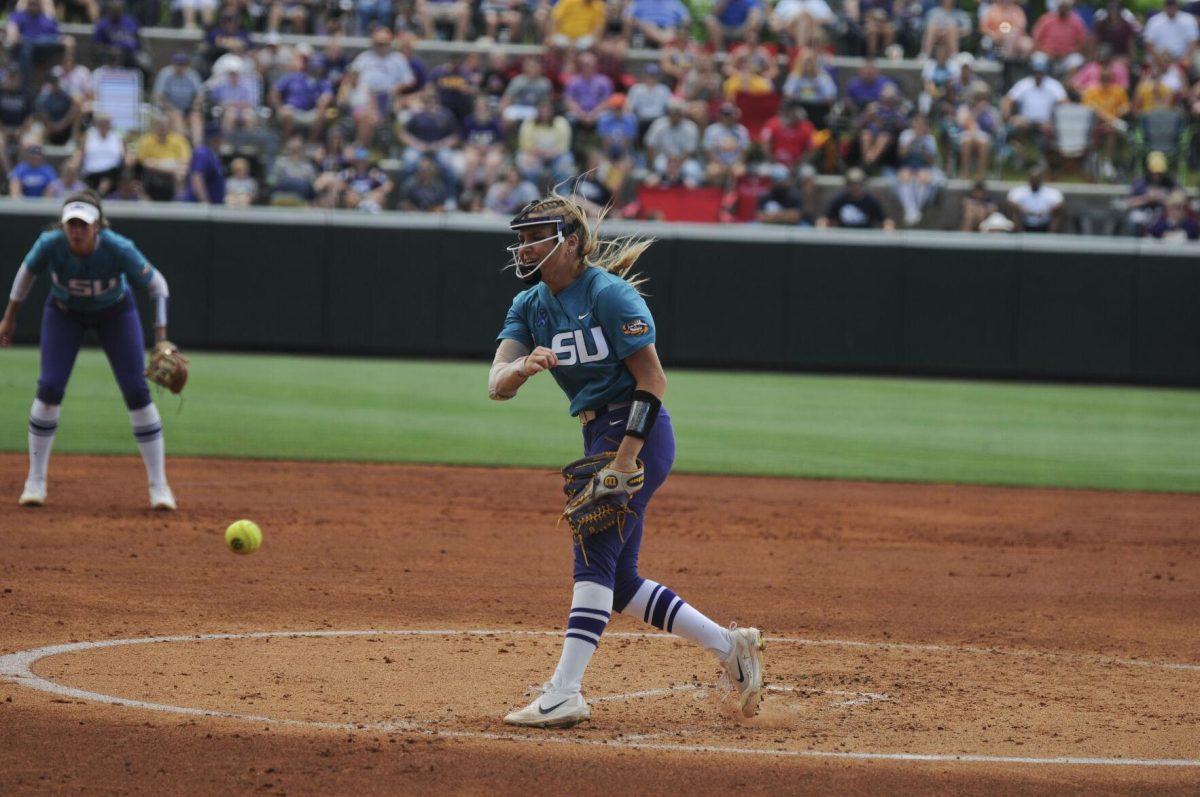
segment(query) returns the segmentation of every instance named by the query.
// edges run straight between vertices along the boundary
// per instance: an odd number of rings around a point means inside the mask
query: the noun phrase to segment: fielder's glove
[[[159,341],[155,346],[150,356],[148,365],[144,373],[145,377],[151,381],[167,389],[174,394],[179,394],[185,386],[188,376],[188,361],[179,351],[175,345],[167,341]]]
[[[616,456],[616,452],[606,452],[574,461],[563,468],[564,491],[568,497],[563,513],[577,542],[583,547],[583,539],[615,528],[620,535],[627,519],[636,514],[628,505],[630,500],[644,485],[644,467],[639,459],[636,471],[628,472],[614,470],[611,465]]]

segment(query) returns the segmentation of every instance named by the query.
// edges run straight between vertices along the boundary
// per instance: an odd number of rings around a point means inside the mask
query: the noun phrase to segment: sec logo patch
[[[624,335],[629,336],[640,336],[646,334],[649,330],[649,325],[644,321],[639,319],[623,323],[622,330]]]

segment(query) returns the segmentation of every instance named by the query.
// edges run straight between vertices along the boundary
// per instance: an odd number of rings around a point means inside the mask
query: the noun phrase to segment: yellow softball
[[[225,541],[230,550],[238,554],[248,554],[258,550],[262,542],[262,531],[256,523],[250,520],[243,519],[234,522],[225,530]]]

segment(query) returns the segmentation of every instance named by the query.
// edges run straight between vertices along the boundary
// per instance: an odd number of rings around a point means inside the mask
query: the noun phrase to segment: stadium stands
[[[233,179],[237,202],[387,210],[504,212],[507,197],[568,188],[626,218],[815,224],[855,166],[896,226],[961,229],[960,197],[981,177],[993,198],[1001,199],[1037,165],[1065,196],[1066,231],[1145,234],[1158,216],[1127,224],[1130,211],[1166,215],[1165,191],[1186,186],[1194,160],[1191,127],[1200,107],[1193,8],[1172,6],[1147,18],[1116,2],[946,0],[716,3],[706,12],[697,3],[588,0],[533,0],[527,3],[334,0],[301,4],[128,1],[56,5],[47,0],[17,0],[5,24],[5,69],[22,77],[0,89],[3,186],[26,148],[37,144],[59,172],[80,173],[84,142],[101,111],[125,138],[125,168],[104,172],[112,198],[147,199],[145,167],[136,145],[160,114],[189,142],[192,161],[173,198],[158,185],[154,200],[211,200]],[[651,151],[647,139],[662,83],[699,133],[671,138],[671,157]],[[536,59],[549,85],[547,115],[530,119],[545,91],[521,73],[524,59]],[[51,90],[55,79],[80,109],[64,142],[65,99]],[[1149,165],[1162,157],[1173,185],[1160,189]],[[782,199],[800,202],[799,214],[760,211]],[[514,79],[529,99],[527,107],[512,104]],[[693,208],[676,197],[701,186]]]

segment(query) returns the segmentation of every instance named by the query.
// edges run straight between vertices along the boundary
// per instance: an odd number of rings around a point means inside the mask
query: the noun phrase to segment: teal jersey
[[[54,298],[71,310],[87,313],[111,307],[124,298],[130,283],[138,287],[147,287],[155,272],[152,266],[131,240],[107,229],[102,229],[94,252],[85,258],[78,258],[70,252],[65,233],[59,229],[41,234],[23,261],[28,270],[36,275],[49,271],[51,279],[51,292]]]
[[[590,267],[556,297],[543,282],[517,294],[497,340],[512,339],[528,347],[544,346],[555,351],[559,365],[549,371],[570,399],[570,412],[573,416],[586,409],[597,409],[612,403],[630,401],[636,385],[635,380],[623,361],[639,350],[655,342],[655,324],[644,300],[623,278],[596,267]]]

